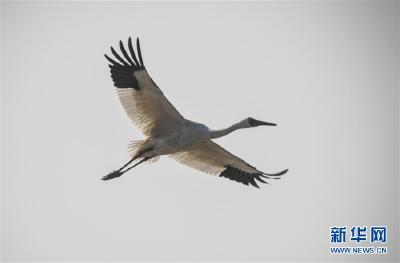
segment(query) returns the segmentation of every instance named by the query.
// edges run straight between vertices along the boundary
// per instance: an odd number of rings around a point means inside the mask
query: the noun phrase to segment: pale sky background
[[[73,2],[1,2],[2,143],[1,244],[3,261],[58,261],[187,260],[298,261],[398,261],[399,211],[398,141],[399,3],[394,1],[358,2],[312,2],[205,3]],[[204,174],[164,157],[156,164],[140,166],[118,179],[104,182],[99,179],[128,160],[126,146],[130,140],[141,139],[142,135],[130,122],[118,101],[104,56],[120,39],[127,41],[129,36],[140,36],[145,64],[150,74],[168,98],[186,118],[204,123],[213,128],[222,128],[249,116],[266,121],[279,123],[277,127],[263,127],[239,131],[216,141],[228,150],[267,173],[289,168],[290,172],[280,180],[256,189],[225,179]],[[342,256],[329,254],[330,226],[386,225],[388,229],[388,255]]]

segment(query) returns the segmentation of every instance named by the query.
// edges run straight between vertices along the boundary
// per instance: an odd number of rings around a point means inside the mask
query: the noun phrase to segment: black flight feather
[[[143,61],[139,42],[137,42],[137,51],[139,55],[139,62],[134,51],[131,38],[128,38],[128,45],[129,51],[131,56],[130,57],[124,46],[122,41],[119,42],[119,46],[122,54],[124,58],[119,55],[113,47],[111,47],[111,51],[114,56],[116,60],[109,57],[110,56],[105,55],[106,59],[112,64],[109,65],[112,79],[114,84],[117,88],[132,88],[136,90],[140,90],[138,82],[135,76],[135,72],[140,70],[144,70]]]
[[[133,49],[131,37],[129,37],[128,42],[128,47],[132,57],[135,62],[136,66],[139,67],[140,67],[140,64],[137,59],[134,49]]]
[[[225,166],[226,169],[220,173],[219,177],[224,177],[237,182],[242,183],[246,185],[251,185],[255,187],[259,188],[255,180],[256,180],[262,183],[266,183],[267,185],[267,182],[261,179],[260,176],[262,175],[261,172],[255,173],[250,173],[246,172],[234,167],[233,167],[229,165]]]
[[[122,42],[121,40],[120,43],[120,49],[122,53],[126,60],[130,63],[132,67],[136,67],[136,65],[134,63],[128,55],[126,51]]]
[[[114,65],[109,65],[110,67],[119,65],[119,66],[123,67],[124,66],[120,64],[109,57],[105,54],[104,55],[109,62],[113,64]]]
[[[143,61],[140,47],[139,38],[137,38],[137,49],[139,58],[140,64],[143,69],[145,68],[144,65]]]
[[[129,64],[119,56],[117,52],[115,51],[113,47],[111,47],[111,50],[114,56],[125,66],[129,67]]]

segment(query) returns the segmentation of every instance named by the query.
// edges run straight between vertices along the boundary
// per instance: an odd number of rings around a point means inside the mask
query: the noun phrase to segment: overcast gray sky
[[[2,61],[2,259],[6,261],[171,260],[195,260],[398,261],[398,195],[398,59],[399,35],[398,2],[313,2],[206,3],[72,2],[1,2]],[[129,36],[140,36],[145,64],[150,74],[168,98],[185,117],[215,128],[222,128],[249,116],[266,121],[279,123],[277,127],[263,127],[238,131],[216,142],[266,173],[287,168],[291,171],[280,180],[257,190],[225,179],[204,174],[164,157],[156,164],[140,166],[118,179],[104,182],[99,179],[128,160],[126,146],[130,140],[142,139],[142,135],[130,122],[117,99],[104,55],[121,39],[127,41]],[[338,256],[329,254],[330,226],[387,225],[389,254],[385,256]]]

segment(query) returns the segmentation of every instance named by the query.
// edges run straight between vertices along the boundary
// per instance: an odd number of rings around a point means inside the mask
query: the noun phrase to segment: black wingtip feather
[[[109,67],[119,65],[120,66],[124,66],[115,61],[105,54],[104,53],[105,58],[113,65],[109,65],[111,66]]]
[[[262,177],[269,179],[278,179],[282,178],[280,176],[284,174],[289,170],[287,169],[286,169],[274,174],[267,174],[260,172],[250,173],[243,171],[238,168],[234,167],[230,165],[226,165],[225,167],[226,169],[222,171],[219,175],[220,177],[224,177],[234,181],[242,183],[246,185],[251,185],[257,188],[259,188],[259,187],[256,181],[267,184],[269,184],[269,183],[261,178]]]
[[[135,67],[136,67],[136,66],[129,56],[128,55],[125,49],[122,41],[119,42],[120,46],[120,49],[123,55],[130,65],[130,66]]]
[[[225,170],[220,173],[219,177],[224,177],[237,182],[242,183],[246,185],[251,185],[257,188],[259,188],[259,187],[255,180],[259,181],[259,182],[268,184],[268,183],[260,178],[261,173],[250,173],[246,172],[234,167],[227,165]]]
[[[256,182],[255,183],[254,177],[249,177],[248,180],[250,184],[257,188],[259,188],[259,187]]]
[[[142,57],[140,45],[139,39],[138,37],[136,42],[138,55],[141,67],[144,68],[145,68]]]
[[[260,182],[267,184],[269,183],[267,182],[262,179],[261,178],[259,175],[258,176],[254,176],[254,178]]]
[[[129,67],[131,66],[126,62],[126,61],[122,59],[114,49],[115,48],[111,47],[111,50],[116,59],[121,62],[124,66]]]
[[[144,70],[143,61],[140,49],[140,44],[137,45],[137,51],[139,55],[140,63],[136,56],[134,48],[133,50],[132,40],[130,36],[128,40],[128,45],[129,51],[131,56],[129,56],[124,46],[122,41],[119,42],[119,46],[122,54],[124,58],[119,55],[113,47],[111,47],[111,52],[116,59],[116,60],[109,57],[108,55],[104,54],[105,58],[112,64],[109,64],[111,75],[114,85],[118,88],[132,88],[136,90],[140,89],[136,78],[134,73],[140,70]]]
[[[280,176],[286,174],[289,170],[290,169],[286,169],[281,171],[280,172],[271,174],[263,173],[261,174],[268,176],[274,177],[276,176]]]
[[[137,59],[135,52],[133,48],[132,41],[131,37],[129,37],[128,42],[128,48],[134,61],[136,62],[134,63],[138,66],[136,67],[140,67],[140,64],[138,60]]]

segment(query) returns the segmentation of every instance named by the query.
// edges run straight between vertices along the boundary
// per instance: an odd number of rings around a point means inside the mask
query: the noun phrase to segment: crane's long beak
[[[272,123],[261,121],[256,120],[256,126],[264,125],[265,126],[277,126],[277,124],[273,123]]]
[[[277,124],[273,123],[266,122],[258,120],[251,118],[249,118],[249,122],[250,126],[254,127],[261,126],[277,126]]]

